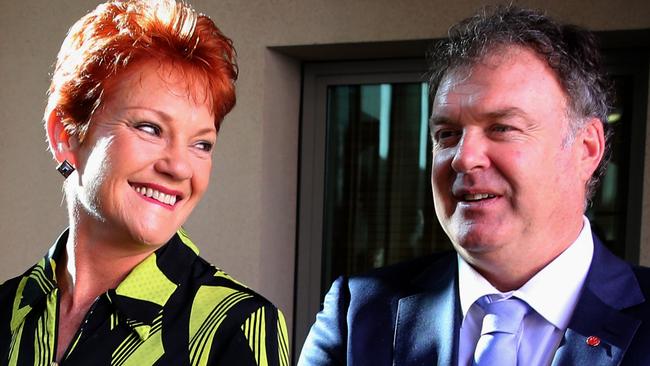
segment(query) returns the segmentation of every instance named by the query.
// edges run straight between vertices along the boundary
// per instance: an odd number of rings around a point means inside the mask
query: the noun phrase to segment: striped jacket
[[[117,288],[109,290],[95,301],[70,344],[60,365],[110,365],[119,366],[174,365],[251,365],[288,366],[289,353],[287,331],[282,313],[268,301],[199,257],[197,248],[181,229],[169,242],[136,266]],[[56,286],[55,271],[57,260],[65,252],[66,230],[43,259],[24,274],[0,285],[0,365],[52,365],[55,358],[59,291]]]

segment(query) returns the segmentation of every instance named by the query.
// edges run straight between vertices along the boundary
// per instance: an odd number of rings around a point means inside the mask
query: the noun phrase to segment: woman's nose
[[[190,159],[189,152],[186,147],[181,144],[176,143],[174,144],[169,144],[165,150],[162,157],[155,162],[154,167],[159,173],[169,176],[175,180],[182,180],[192,178],[192,166],[190,163]]]

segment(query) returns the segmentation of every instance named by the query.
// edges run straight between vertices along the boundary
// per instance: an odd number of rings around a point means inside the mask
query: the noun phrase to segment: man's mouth
[[[158,190],[151,187],[140,186],[132,185],[135,191],[143,196],[154,199],[154,200],[158,201],[167,205],[173,206],[179,200],[179,196],[174,194],[170,194],[164,193]]]
[[[488,199],[495,198],[496,196],[492,194],[484,193],[478,193],[474,194],[468,194],[462,195],[462,200],[468,202],[474,202],[483,200]]]

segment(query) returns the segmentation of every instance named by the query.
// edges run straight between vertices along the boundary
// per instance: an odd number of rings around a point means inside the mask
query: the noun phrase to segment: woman
[[[288,365],[288,344],[284,317],[271,303],[198,257],[198,251],[181,227],[206,190],[210,176],[212,152],[221,121],[235,104],[234,81],[237,75],[232,44],[207,17],[174,0],[115,0],[100,5],[72,27],[58,55],[44,118],[50,148],[62,174],[69,215],[69,226],[42,260],[24,274],[0,286],[0,365],[49,365],[55,362],[68,365]]]

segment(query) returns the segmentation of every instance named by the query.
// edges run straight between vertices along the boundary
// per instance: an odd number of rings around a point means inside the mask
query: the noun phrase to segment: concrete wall
[[[443,37],[449,25],[463,18],[485,2],[473,0],[446,1],[436,0],[358,0],[354,1],[282,0],[193,0],[197,9],[211,16],[236,45],[241,73],[238,85],[238,105],[226,119],[216,148],[214,170],[210,190],[186,226],[206,258],[268,297],[283,309],[291,322],[294,273],[300,85],[300,65],[298,61],[269,50],[268,46],[280,46],[423,39]],[[87,0],[29,0],[24,2],[3,0],[0,5],[0,120],[3,126],[0,141],[0,229],[4,239],[0,261],[0,278],[4,279],[20,273],[42,256],[58,233],[66,226],[67,218],[62,205],[61,180],[46,149],[41,121],[49,73],[57,51],[69,26],[98,2]],[[598,30],[650,28],[650,4],[647,0],[593,1],[540,0],[524,3],[536,7],[546,7],[551,15]],[[643,230],[642,262],[650,264],[650,232]],[[650,200],[646,188],[644,196],[644,224],[649,222]],[[646,169],[646,182],[650,182],[650,169]]]

